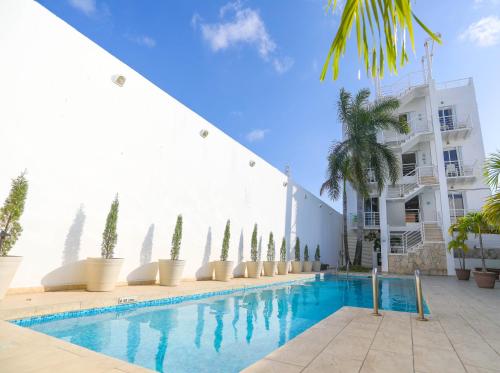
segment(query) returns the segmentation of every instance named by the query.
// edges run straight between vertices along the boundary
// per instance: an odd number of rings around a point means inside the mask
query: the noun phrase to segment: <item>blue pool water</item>
[[[372,307],[371,279],[367,277],[350,277],[348,281],[342,276],[326,276],[325,278],[232,292],[228,294],[183,301],[175,304],[141,306],[115,307],[84,313],[80,312],[14,321],[20,325],[27,326],[35,330],[105,354],[161,372],[237,372],[263,357],[343,306]],[[407,279],[391,279],[381,278],[379,285],[381,309],[412,312],[416,311],[414,281]]]

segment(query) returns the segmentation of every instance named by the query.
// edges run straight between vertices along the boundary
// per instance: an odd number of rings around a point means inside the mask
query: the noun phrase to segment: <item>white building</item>
[[[390,146],[400,158],[401,164],[400,178],[396,184],[387,186],[380,196],[373,187],[373,195],[365,201],[364,221],[366,230],[380,231],[381,251],[378,257],[378,264],[384,272],[411,273],[418,268],[424,273],[437,274],[454,274],[455,262],[446,249],[449,238],[447,232],[451,222],[469,211],[479,210],[490,193],[482,178],[482,168],[485,156],[473,80],[468,78],[442,83],[436,83],[427,62],[425,71],[405,76],[397,83],[391,86],[379,88],[379,96],[396,96],[400,101],[399,115],[405,116],[411,128],[410,134],[404,135],[386,131],[379,133],[379,141]],[[349,247],[352,259],[356,240],[356,194],[351,188],[348,197],[349,219]],[[371,267],[376,258],[372,253],[373,243],[363,242],[363,264]]]

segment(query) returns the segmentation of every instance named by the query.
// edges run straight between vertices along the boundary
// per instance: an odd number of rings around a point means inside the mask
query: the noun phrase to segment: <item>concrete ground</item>
[[[369,309],[345,307],[325,319],[245,370],[245,372],[415,372],[420,373],[429,372],[462,372],[477,373],[500,372],[500,286],[492,290],[477,288],[474,281],[460,282],[454,278],[436,277],[423,277],[423,292],[431,312],[430,320],[426,322],[417,322],[414,314],[398,312],[382,311],[383,317],[372,316]],[[148,372],[148,370],[0,320],[0,372],[72,372]],[[156,286],[132,286],[120,287],[111,293],[89,293],[82,291],[75,291],[10,295],[0,302],[0,319],[7,319],[117,304],[118,298],[124,296],[136,296],[138,300],[165,298],[165,297],[237,288],[259,284],[300,279],[312,275],[288,275],[270,278],[252,279],[235,279],[227,283],[186,281],[176,288],[168,288]]]

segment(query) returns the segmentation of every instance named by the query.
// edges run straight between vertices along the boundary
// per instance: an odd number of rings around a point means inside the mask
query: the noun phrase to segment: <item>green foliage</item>
[[[500,226],[500,192],[498,188],[499,187],[500,173],[500,153],[496,153],[489,156],[486,160],[484,166],[484,174],[486,181],[493,190],[493,195],[487,198],[486,202],[483,208],[484,213],[489,223],[495,225],[498,229]]]
[[[255,262],[258,260],[258,251],[257,228],[257,224],[254,224],[254,227],[251,239],[251,260]]]
[[[315,261],[320,261],[320,245],[318,244],[316,248],[315,255]]]
[[[286,240],[283,236],[282,243],[280,249],[280,259],[282,262],[286,262],[287,257],[286,244]]]
[[[440,35],[434,33],[411,11],[411,0],[346,0],[342,13],[340,23],[331,45],[319,79],[324,80],[330,65],[330,60],[333,71],[333,78],[337,79],[339,71],[339,61],[346,51],[346,45],[352,29],[355,25],[358,52],[358,56],[362,58],[366,72],[373,77],[379,76],[383,77],[385,63],[393,74],[397,74],[399,56],[399,65],[402,66],[408,62],[408,56],[406,50],[407,43],[406,38],[410,39],[412,51],[414,51],[414,41],[413,20],[435,41],[441,43]],[[337,0],[328,0],[328,9],[335,11],[337,4]]]
[[[221,253],[220,260],[222,261],[226,261],[228,257],[229,244],[230,240],[230,220],[228,219],[225,227]]]
[[[295,256],[295,261],[300,261],[300,241],[298,236],[296,239],[294,250]]]
[[[460,263],[461,269],[465,270],[465,256],[469,249],[468,245],[465,244],[465,242],[468,238],[467,229],[466,225],[461,223],[461,217],[457,222],[451,225],[449,229],[449,233],[452,237],[448,245],[448,249],[451,253],[454,250],[458,252],[461,258]]]
[[[172,238],[171,256],[171,260],[179,260],[179,253],[181,244],[182,236],[182,228],[183,220],[182,215],[178,215],[176,223],[174,232]]]
[[[306,243],[304,250],[304,261],[309,261],[309,255],[308,246]]]
[[[267,255],[267,261],[274,261],[275,259],[275,245],[274,241],[273,234],[274,233],[270,232],[269,237]]]
[[[114,200],[111,205],[110,210],[107,217],[106,222],[105,228],[102,237],[103,239],[101,247],[101,256],[104,258],[109,259],[113,258],[114,253],[114,249],[116,245],[117,241],[117,222],[119,207],[118,195],[116,195]]]
[[[24,172],[16,178],[12,180],[10,192],[4,203],[3,207],[0,208],[0,256],[6,256],[22,233],[22,228],[19,221],[23,213],[28,190],[28,182],[25,176],[25,172]]]
[[[360,272],[364,273],[367,272],[371,272],[373,268],[365,267],[358,265],[353,265],[349,267],[349,271],[352,272]],[[344,266],[339,268],[340,271],[346,271],[346,267]]]

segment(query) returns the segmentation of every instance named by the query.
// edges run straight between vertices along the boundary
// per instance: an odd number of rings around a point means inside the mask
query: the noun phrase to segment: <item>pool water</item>
[[[43,317],[28,322],[21,320],[15,323],[119,359],[161,372],[237,372],[257,361],[313,325],[344,306],[372,307],[371,279],[367,277],[351,277],[347,279],[340,275],[286,284],[233,292],[229,294],[159,306],[138,307],[122,310],[118,307],[101,313],[82,316],[75,313],[61,317]],[[394,279],[380,278],[379,283],[380,309],[410,312],[416,312],[414,281],[409,279]]]

